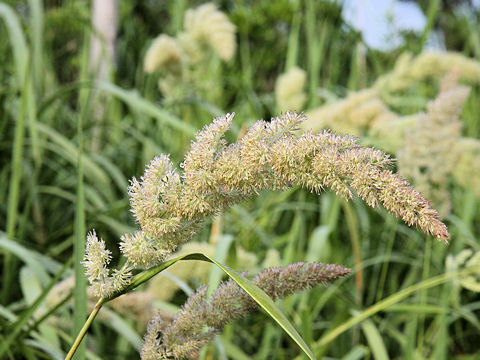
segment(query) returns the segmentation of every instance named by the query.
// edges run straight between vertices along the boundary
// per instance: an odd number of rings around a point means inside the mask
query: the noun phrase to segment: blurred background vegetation
[[[96,229],[116,256],[119,236],[136,228],[127,198],[128,178],[142,175],[145,164],[160,153],[169,153],[178,165],[197,130],[225,112],[236,112],[234,128],[228,136],[233,142],[253,120],[279,115],[274,88],[279,75],[296,66],[306,71],[304,111],[372,86],[379,77],[392,71],[401,54],[419,55],[428,48],[455,51],[477,63],[480,58],[480,8],[475,1],[415,1],[425,20],[419,31],[402,27],[393,49],[374,48],[365,40],[365,29],[347,21],[342,1],[286,0],[270,1],[232,0],[215,2],[236,27],[237,51],[230,61],[220,61],[214,52],[205,58],[190,83],[177,83],[168,95],[157,86],[164,73],[146,74],[143,67],[144,57],[153,39],[162,33],[173,36],[183,30],[184,12],[203,3],[199,1],[114,1],[118,14],[104,19],[114,31],[111,40],[92,24],[96,10],[90,1],[72,0],[0,1],[0,354],[5,359],[63,358],[89,306],[80,264],[86,231]],[[266,266],[277,266],[299,261],[320,261],[347,265],[356,272],[349,279],[285,299],[280,305],[318,357],[333,359],[480,359],[480,271],[461,272],[480,263],[480,215],[476,189],[450,181],[446,186],[452,204],[444,217],[452,237],[448,247],[403,224],[381,209],[373,210],[356,200],[347,203],[328,191],[318,196],[296,188],[283,193],[263,193],[209,222],[196,240],[202,252],[210,252],[235,269],[254,271]],[[86,341],[86,357],[112,359],[136,358],[146,324],[154,308],[172,315],[196,286],[215,278],[209,265],[202,269],[180,269],[186,264],[177,264],[167,279],[164,275],[134,296],[112,304],[93,327]],[[199,355],[203,359],[293,359],[300,354],[295,344],[261,311],[231,325]],[[427,103],[437,96],[441,77],[429,77],[404,90],[388,108],[403,117],[426,110]],[[480,78],[459,77],[472,89],[460,116],[463,137],[480,138]],[[92,56],[94,39],[100,39],[100,56]],[[480,154],[466,164],[480,169]],[[378,15],[363,13],[367,23]]]

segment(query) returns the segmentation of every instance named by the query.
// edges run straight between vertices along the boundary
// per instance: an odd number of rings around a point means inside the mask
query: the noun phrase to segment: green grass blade
[[[133,108],[157,119],[168,125],[189,135],[194,135],[196,131],[194,127],[184,122],[175,116],[143,98],[135,91],[131,91],[123,89],[111,83],[97,81],[99,82],[95,82],[94,87],[110,94],[118,98]]]
[[[339,336],[341,334],[377,313],[384,310],[406,298],[416,292],[425,289],[431,288],[442,284],[451,279],[465,276],[479,270],[479,266],[473,266],[457,272],[450,272],[429,278],[416,284],[403,289],[379,302],[371,306],[325,334],[324,336],[315,343],[314,348],[316,352]]]
[[[385,345],[379,332],[373,321],[367,320],[363,322],[362,321],[361,326],[369,345],[375,360],[388,360],[389,358]]]
[[[85,214],[85,199],[83,157],[84,146],[83,141],[83,121],[88,112],[91,91],[85,92],[80,91],[78,95],[78,101],[82,113],[78,116],[77,123],[77,200],[75,210],[74,239],[73,250],[75,285],[73,292],[74,304],[72,333],[75,335],[80,332],[84,325],[87,315],[87,284],[85,274],[85,270],[82,264],[85,248],[86,223]],[[85,76],[84,74],[88,66],[88,51],[87,42],[85,40],[82,55],[82,65],[81,76]],[[85,360],[86,356],[86,341],[78,345],[76,356],[76,360]]]
[[[8,205],[6,230],[8,239],[14,239],[16,234],[16,228],[19,209],[18,209],[20,193],[20,186],[22,174],[22,166],[25,131],[25,115],[27,103],[27,98],[28,92],[22,91],[20,106],[18,110],[18,117],[15,129],[12,154],[10,180],[8,190]],[[14,265],[8,251],[5,256],[3,270],[3,290],[1,296],[1,301],[4,305],[8,302],[11,285],[12,275],[16,271],[11,271]],[[23,77],[25,83],[23,85],[27,82],[27,78]],[[2,8],[0,3],[0,5],[0,11]]]
[[[13,52],[16,68],[18,84],[20,86],[24,85],[27,69],[27,61],[29,57],[29,53],[26,41],[21,27],[19,18],[18,17],[11,7],[4,3],[0,3],[0,16],[4,21],[8,31]]]
[[[30,15],[31,36],[32,50],[32,58],[33,74],[35,89],[41,90],[40,85],[44,70],[43,65],[43,45],[44,23],[44,15],[43,2],[40,0],[28,0]]]
[[[357,345],[345,355],[345,356],[340,359],[343,360],[358,360],[366,358],[367,354],[368,356],[368,351],[363,346]]]
[[[5,340],[0,343],[0,359],[8,351],[10,346],[14,342],[24,326],[25,326],[32,316],[36,310],[44,300],[52,288],[60,279],[64,273],[71,265],[71,259],[64,266],[55,276],[50,282],[47,287],[45,287],[41,293],[33,303],[18,317],[17,321],[13,324],[11,329],[5,339]]]
[[[79,141],[78,150],[77,175],[77,198],[75,216],[74,247],[74,269],[75,277],[74,300],[74,305],[73,334],[78,333],[82,327],[86,317],[87,311],[87,298],[86,281],[84,273],[85,270],[81,264],[84,255],[86,226],[85,221],[84,189],[83,178],[82,153],[82,123],[81,118],[78,121],[78,137]],[[85,359],[85,342],[77,349],[77,359]]]
[[[35,271],[44,286],[48,284],[50,280],[49,272],[56,273],[63,267],[59,263],[44,255],[29,249],[21,245],[16,241],[8,239],[5,233],[0,231],[0,249],[3,249],[16,256]]]
[[[138,351],[140,351],[142,344],[142,339],[138,334],[131,326],[131,325],[115,312],[107,308],[103,309],[104,318],[102,321],[109,327],[123,337]]]
[[[220,342],[229,358],[235,360],[249,360],[252,358],[251,357],[247,355],[238,347],[228,340],[221,336],[218,337],[219,341]]]
[[[293,13],[290,33],[289,34],[288,41],[286,58],[285,67],[284,71],[286,72],[297,64],[300,38],[300,29],[302,14],[299,8],[300,8],[301,1],[295,1],[292,5],[293,9]]]
[[[50,278],[45,270],[41,264],[31,250],[27,249],[16,242],[8,239],[8,238],[4,233],[0,233],[0,248],[8,253],[16,256],[21,259],[33,269],[35,269],[36,273],[41,279],[44,284],[49,282]],[[8,291],[8,289],[4,287],[4,291]],[[3,288],[4,284],[3,282],[2,286]]]
[[[38,123],[37,126],[38,131],[48,137],[52,144],[43,145],[64,158],[74,165],[77,165],[78,159],[82,159],[82,167],[86,178],[91,179],[95,179],[95,183],[97,187],[107,199],[113,199],[110,178],[104,170],[88,156],[82,152],[81,157],[79,154],[79,150],[74,143],[58,132],[54,129],[42,123]]]

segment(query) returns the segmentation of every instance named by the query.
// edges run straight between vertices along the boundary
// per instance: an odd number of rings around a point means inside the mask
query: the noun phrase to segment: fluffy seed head
[[[305,71],[297,67],[293,67],[285,73],[279,76],[275,85],[275,98],[279,112],[292,111],[299,111],[303,110],[307,97],[304,90],[307,75]]]
[[[223,12],[219,11],[216,5],[212,3],[206,3],[194,9],[187,10],[184,21],[184,25],[186,32],[190,34],[192,38],[213,48],[222,60],[227,61],[233,58],[236,47],[235,34],[236,28],[229,20],[227,16]]]
[[[144,61],[144,71],[151,74],[161,68],[172,68],[180,64],[182,57],[182,49],[174,38],[164,34],[162,34],[155,38],[146,53]]]

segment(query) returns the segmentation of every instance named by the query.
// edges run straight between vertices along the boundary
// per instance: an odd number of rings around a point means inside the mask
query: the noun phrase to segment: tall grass
[[[240,123],[236,135],[252,120],[276,115],[272,93],[276,76],[295,65],[307,70],[309,106],[321,105],[325,96],[342,97],[347,91],[367,86],[390,68],[401,50],[419,51],[429,32],[444,18],[462,31],[447,32],[447,43],[452,49],[480,59],[477,43],[478,29],[460,15],[443,11],[438,1],[427,3],[428,26],[423,35],[406,42],[402,49],[386,54],[370,50],[363,52],[359,36],[341,22],[339,6],[327,1],[282,1],[274,2],[230,1],[221,4],[238,28],[238,55],[229,63],[221,66],[221,99],[182,98],[173,103],[165,102],[157,88],[157,79],[142,73],[142,58],[150,40],[160,32],[174,33],[180,29],[184,11],[195,4],[188,2],[120,4],[117,72],[113,82],[97,82],[84,71],[91,32],[86,2],[27,1],[0,2],[0,43],[0,260],[2,264],[0,319],[0,358],[64,358],[88,306],[80,262],[86,229],[96,228],[113,250],[120,235],[136,227],[128,212],[127,179],[141,174],[146,162],[159,153],[172,153],[175,162],[181,160],[193,133],[222,111],[236,111]],[[453,212],[447,219],[453,242],[448,248],[425,238],[381,210],[373,211],[357,201],[345,203],[330,192],[318,197],[294,188],[286,193],[262,194],[256,199],[240,204],[222,215],[215,259],[241,271],[234,243],[256,254],[261,264],[270,249],[276,249],[283,264],[301,260],[337,262],[348,265],[356,271],[352,277],[327,288],[320,288],[285,299],[279,305],[317,357],[340,359],[476,359],[480,330],[478,294],[460,287],[459,280],[478,273],[478,267],[447,271],[446,258],[468,248],[479,252],[479,206],[471,191],[453,187]],[[226,327],[222,334],[200,354],[202,359],[283,359],[302,358],[295,343],[261,311]],[[144,325],[110,309],[93,326],[83,355],[88,359],[137,357]],[[87,98],[93,89],[108,99],[98,153],[91,152],[92,107]],[[480,137],[479,88],[476,84],[462,113],[465,136]],[[76,276],[75,294],[48,301],[59,279]],[[155,302],[155,308],[174,310],[185,301],[186,294],[179,290],[169,303]],[[199,241],[210,241],[211,223],[199,234]],[[212,267],[209,284],[217,284],[222,273]],[[206,68],[207,78],[217,78],[217,66]],[[434,93],[435,84],[428,83],[422,94]]]

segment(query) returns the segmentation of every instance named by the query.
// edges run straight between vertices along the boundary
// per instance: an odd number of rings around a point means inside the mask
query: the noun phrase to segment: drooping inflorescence
[[[141,227],[141,231],[122,236],[120,248],[127,261],[120,270],[109,270],[107,266],[110,259],[104,248],[104,243],[93,235],[88,238],[85,264],[90,281],[99,296],[109,296],[127,283],[131,270],[148,268],[160,263],[179,246],[191,239],[198,231],[204,219],[263,190],[283,190],[298,185],[318,193],[328,187],[348,200],[356,194],[372,207],[382,205],[389,211],[401,217],[407,224],[418,226],[421,230],[446,242],[449,236],[446,227],[438,218],[437,212],[431,208],[428,201],[402,178],[388,169],[392,161],[384,152],[375,149],[362,147],[351,136],[340,136],[326,131],[316,134],[309,132],[297,136],[296,130],[305,117],[290,111],[280,118],[256,122],[237,143],[227,144],[223,136],[230,126],[234,114],[228,114],[215,120],[198,133],[183,163],[183,174],[178,172],[167,155],[161,155],[152,160],[140,180],[132,179],[129,192],[132,211]]]
[[[207,216],[217,213],[222,209],[262,190],[282,190],[298,185],[318,193],[327,187],[349,200],[355,193],[373,207],[381,204],[388,210],[401,217],[407,224],[420,226],[421,230],[445,241],[449,238],[445,225],[439,221],[436,211],[430,208],[428,201],[405,181],[388,169],[392,161],[383,151],[361,147],[353,137],[336,135],[326,131],[316,134],[307,132],[299,136],[294,132],[305,117],[290,112],[279,118],[274,118],[271,122],[257,121],[237,143],[227,145],[222,137],[230,125],[233,115],[229,114],[216,119],[198,134],[182,164],[184,171],[180,177],[166,155],[153,160],[140,181],[134,179],[130,188],[132,210],[146,235],[149,239],[161,239],[165,251],[172,251],[194,234],[200,222]]]
[[[141,353],[142,360],[172,359],[189,359],[194,358],[199,349],[213,338],[227,323],[245,316],[257,307],[256,302],[231,279],[221,284],[208,300],[207,296],[207,286],[200,286],[170,323],[164,322],[160,316],[156,315],[149,323]],[[274,300],[283,298],[293,293],[335,280],[349,274],[350,270],[338,265],[326,265],[319,263],[308,264],[304,263],[296,263],[282,268],[276,268],[266,269],[253,278],[252,282],[262,289]]]
[[[414,127],[405,131],[404,147],[398,151],[399,167],[399,173],[404,177],[414,182],[417,189],[430,199],[439,211],[440,215],[444,217],[450,213],[450,196],[448,186],[461,154],[457,145],[462,137],[462,123],[459,118],[462,108],[470,93],[470,87],[458,85],[458,73],[454,72],[444,77],[440,92],[436,99],[429,102],[427,106],[427,113],[420,113]]]

